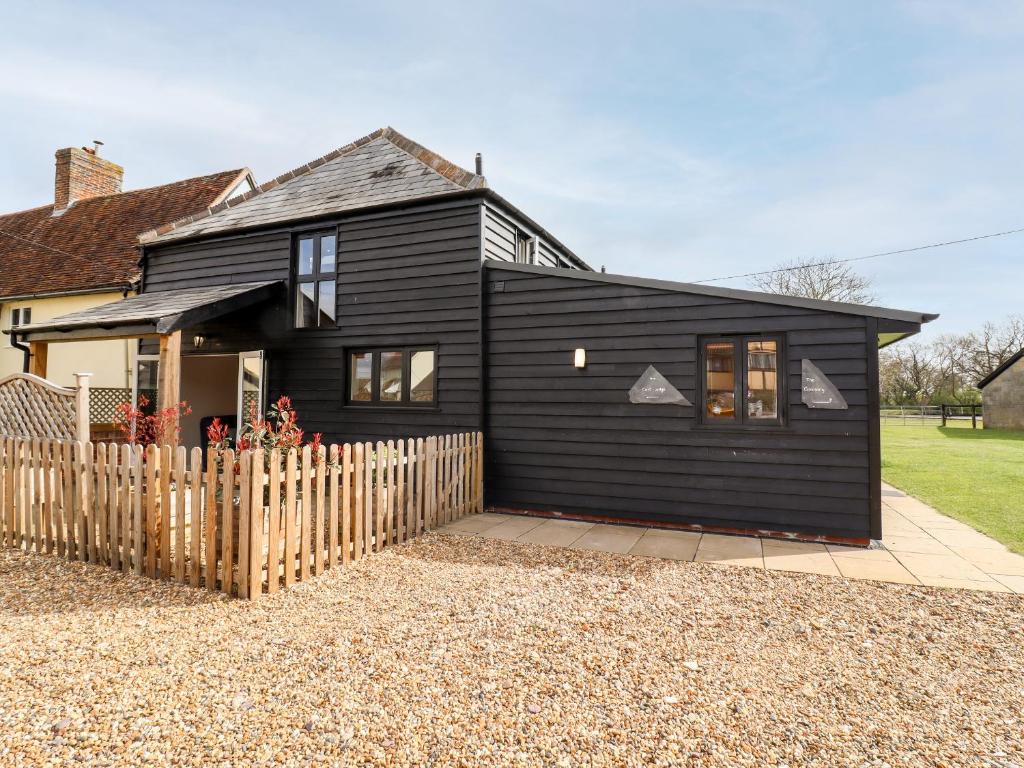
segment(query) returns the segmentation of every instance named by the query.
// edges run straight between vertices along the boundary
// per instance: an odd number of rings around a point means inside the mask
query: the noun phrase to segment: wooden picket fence
[[[315,455],[308,447],[285,452],[239,451],[204,457],[200,449],[104,444],[12,438],[0,440],[0,537],[6,546],[64,557],[249,598],[275,591],[419,535],[426,531],[483,509],[483,436],[478,432],[427,438],[321,447]]]

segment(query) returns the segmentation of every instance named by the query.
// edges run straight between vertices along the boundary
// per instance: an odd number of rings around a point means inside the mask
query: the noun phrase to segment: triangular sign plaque
[[[802,401],[808,408],[844,410],[848,408],[848,404],[837,388],[819,368],[811,360],[804,358],[802,362],[802,386],[801,397]]]
[[[651,364],[631,388],[629,392],[630,403],[647,404],[673,404],[683,406],[689,406],[693,405]]]

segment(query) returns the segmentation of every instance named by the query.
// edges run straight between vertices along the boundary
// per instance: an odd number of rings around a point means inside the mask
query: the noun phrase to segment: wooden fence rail
[[[307,447],[285,451],[229,451],[204,457],[199,449],[103,444],[16,438],[0,439],[0,539],[6,546],[64,557],[249,598],[275,591],[412,538],[432,528],[483,510],[483,438],[479,432],[426,438],[322,447],[315,454]]]

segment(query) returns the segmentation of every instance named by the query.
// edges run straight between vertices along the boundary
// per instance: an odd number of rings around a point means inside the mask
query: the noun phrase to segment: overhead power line
[[[34,247],[50,251],[56,254],[75,259],[84,259],[81,255],[72,254],[31,239],[23,237],[14,233],[0,229],[0,234],[22,242]]]
[[[774,269],[692,281],[696,284],[715,282],[766,275],[798,270],[803,268],[855,262],[887,256],[902,254],[1005,236],[1024,232],[1024,227],[1011,230],[907,248],[842,259],[837,259]]]
[[[48,245],[38,241],[30,239],[0,228],[0,234],[21,242],[36,248],[46,250],[61,256],[78,261],[79,263],[92,265],[92,261],[83,255],[71,253]]]
[[[972,242],[1016,234],[1024,233],[1024,228],[1015,229],[941,242],[847,258],[828,260],[807,264],[698,280],[689,282],[696,284],[718,282],[798,270],[803,268],[857,262],[882,257],[902,254]],[[82,256],[78,254],[72,254],[2,229],[0,229],[0,234],[38,248],[44,249],[69,258],[81,260]]]

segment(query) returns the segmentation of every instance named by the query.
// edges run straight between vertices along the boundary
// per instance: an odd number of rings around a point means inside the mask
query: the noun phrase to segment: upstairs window
[[[296,241],[294,277],[294,303],[295,307],[294,326],[298,328],[336,327],[337,238],[336,232],[300,236]]]
[[[31,324],[32,311],[30,306],[11,309],[10,322],[10,329],[15,330],[20,326]],[[10,344],[14,343],[14,337],[9,337]]]
[[[769,336],[732,336],[703,340],[700,346],[700,365],[702,373],[703,402],[702,419],[706,424],[743,425],[780,425],[782,421],[782,404],[779,391],[780,382],[785,382],[780,366],[782,344],[781,337]]]
[[[347,392],[346,402],[350,405],[393,407],[429,407],[436,403],[436,350],[431,348],[397,348],[353,351],[349,353]]]
[[[31,324],[32,311],[31,307],[22,307],[20,308],[15,308],[11,310],[11,328],[14,329],[20,326]]]
[[[527,264],[537,264],[537,250],[539,246],[539,241],[537,237],[532,237],[527,233],[521,230],[517,230],[516,235],[516,263]]]

